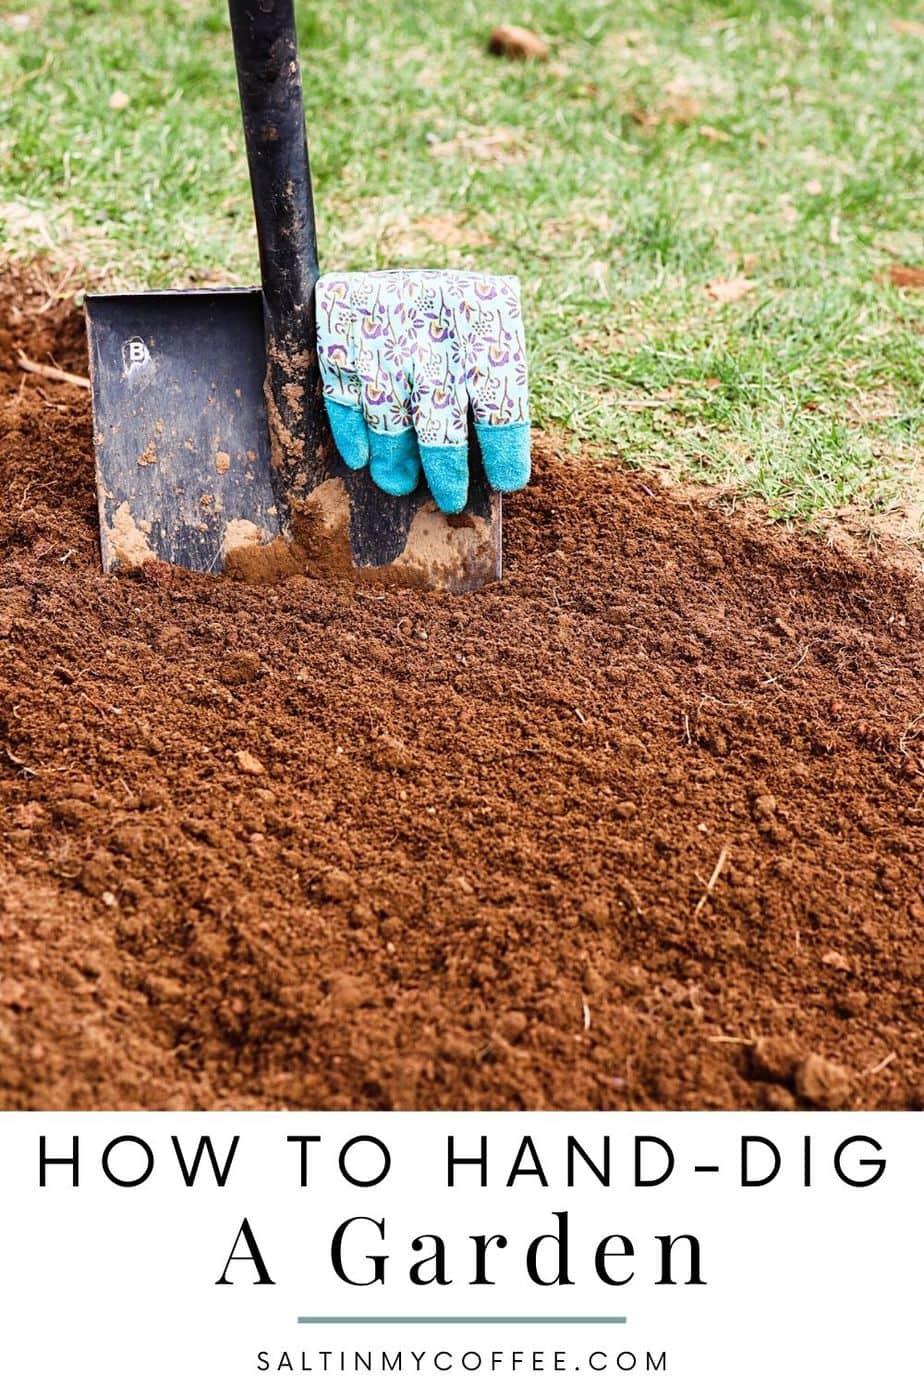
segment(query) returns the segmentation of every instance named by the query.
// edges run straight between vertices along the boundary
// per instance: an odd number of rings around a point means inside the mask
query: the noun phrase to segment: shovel
[[[231,0],[229,5],[260,256],[262,287],[86,295],[102,564],[107,573],[159,561],[198,571],[267,582],[298,573],[468,592],[501,575],[501,500],[486,483],[472,427],[470,500],[461,515],[446,516],[437,510],[424,483],[409,497],[392,498],[373,485],[367,471],[353,472],[338,459],[327,423],[316,359],[314,289],[318,274],[315,225],[292,0]]]

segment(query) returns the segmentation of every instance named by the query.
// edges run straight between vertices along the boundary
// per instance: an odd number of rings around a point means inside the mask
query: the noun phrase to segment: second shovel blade
[[[223,571],[231,553],[252,551],[279,537],[280,523],[271,482],[269,445],[264,397],[265,355],[262,297],[257,288],[86,296],[103,569],[132,568],[154,559],[207,573]]]

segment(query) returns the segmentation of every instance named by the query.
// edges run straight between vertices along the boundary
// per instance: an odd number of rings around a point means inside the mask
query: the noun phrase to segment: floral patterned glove
[[[436,505],[444,512],[456,513],[464,509],[469,491],[468,415],[471,408],[487,480],[496,491],[517,491],[528,482],[530,471],[527,371],[518,282],[515,278],[459,271],[399,270],[322,275],[317,285],[318,354],[326,406],[338,452],[349,467],[357,469],[369,464],[373,481],[390,495],[408,495],[419,483],[421,465]]]

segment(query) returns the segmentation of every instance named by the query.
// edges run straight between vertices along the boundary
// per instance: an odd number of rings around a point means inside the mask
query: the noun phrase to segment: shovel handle
[[[228,0],[258,240],[265,318],[272,453],[283,507],[318,445],[322,428],[314,402],[320,388],[316,376],[314,285],[318,276],[315,218],[306,137],[293,0]]]
[[[264,294],[284,312],[296,312],[311,297],[318,274],[315,221],[305,127],[293,0],[228,0],[259,245]]]

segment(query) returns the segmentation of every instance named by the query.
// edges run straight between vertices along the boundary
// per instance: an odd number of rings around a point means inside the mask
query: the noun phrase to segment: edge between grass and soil
[[[575,451],[591,449],[621,466],[649,471],[671,486],[699,487],[711,503],[817,529],[829,537],[923,566],[924,488],[920,181],[924,30],[913,4],[787,0],[758,10],[742,2],[541,0],[520,17],[549,41],[550,61],[515,65],[487,55],[484,40],[497,16],[486,0],[457,5],[361,0],[348,11],[326,0],[298,11],[323,261],[351,268],[418,262],[501,269],[521,275],[526,309],[536,423]],[[0,4],[0,97],[4,115],[0,180],[0,252],[9,264],[37,260],[49,295],[79,298],[82,290],[254,281],[257,263],[225,8],[221,0],[140,0],[128,13],[113,0],[80,0],[64,8],[42,0],[23,14],[14,2]]]

